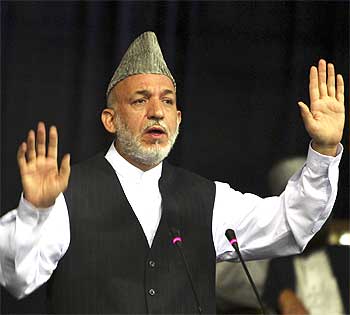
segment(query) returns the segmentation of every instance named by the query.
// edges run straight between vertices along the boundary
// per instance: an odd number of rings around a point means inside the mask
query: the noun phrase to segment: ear
[[[105,129],[110,133],[114,134],[116,132],[115,119],[115,110],[111,108],[106,108],[102,111],[101,116],[101,120],[103,124]]]
[[[179,126],[180,124],[182,119],[182,115],[181,111],[177,110],[177,120]]]

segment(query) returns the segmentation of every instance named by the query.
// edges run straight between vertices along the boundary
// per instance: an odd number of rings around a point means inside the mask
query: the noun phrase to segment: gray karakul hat
[[[159,45],[155,33],[149,31],[143,33],[133,41],[124,55],[109,84],[106,95],[108,96],[110,92],[117,83],[130,76],[137,74],[161,74],[170,78],[176,90],[176,83],[168,68],[164,59]]]

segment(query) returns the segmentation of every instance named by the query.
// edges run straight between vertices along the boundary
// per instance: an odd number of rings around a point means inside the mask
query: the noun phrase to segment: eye
[[[163,101],[165,104],[172,105],[174,104],[174,101],[171,99],[163,99]]]
[[[139,98],[141,99],[137,99],[132,102],[132,104],[137,105],[141,105],[145,103],[146,101],[146,99],[144,98]]]

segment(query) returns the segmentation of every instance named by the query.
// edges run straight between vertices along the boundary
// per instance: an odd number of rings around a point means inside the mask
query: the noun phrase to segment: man
[[[306,128],[313,140],[305,167],[294,175],[281,196],[263,199],[250,194],[242,194],[232,189],[226,184],[210,181],[190,172],[163,162],[175,141],[182,116],[176,105],[176,83],[165,63],[154,32],[146,32],[136,39],[125,54],[110,83],[107,92],[107,108],[103,110],[101,118],[106,130],[117,136],[106,154],[100,154],[74,167],[70,176],[69,155],[64,156],[59,170],[57,166],[57,132],[54,126],[50,128],[47,155],[45,144],[45,125],[38,123],[37,134],[30,130],[27,140],[18,150],[18,159],[24,194],[17,210],[10,212],[4,220],[3,237],[11,239],[11,246],[1,245],[6,254],[1,261],[1,282],[19,297],[30,293],[50,277],[60,259],[59,265],[49,281],[48,301],[51,312],[64,313],[194,313],[198,312],[215,313],[215,260],[235,258],[232,248],[224,235],[227,228],[234,228],[240,241],[242,254],[248,259],[291,254],[302,250],[328,217],[336,196],[339,161],[342,149],[340,143],[344,122],[344,84],[340,75],[335,79],[334,65],[328,64],[328,81],[324,59],[310,70],[311,111],[304,103],[299,103]],[[187,274],[186,267],[172,241],[173,231],[181,235],[183,251],[191,276]]]
[[[348,260],[350,256],[349,246],[329,245],[327,241],[329,237],[330,226],[332,223],[328,222],[309,243],[306,249],[302,254],[276,258],[271,260],[267,274],[264,290],[263,297],[266,303],[281,314],[295,314],[299,315],[312,314],[332,314],[336,315],[345,314],[349,314],[350,307],[349,298],[349,267]]]

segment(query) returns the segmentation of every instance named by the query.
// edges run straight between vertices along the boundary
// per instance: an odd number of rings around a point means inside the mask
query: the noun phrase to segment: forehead
[[[116,85],[116,93],[125,93],[129,94],[134,92],[138,90],[149,90],[155,92],[165,90],[165,89],[173,91],[175,95],[175,89],[173,84],[171,80],[167,76],[159,74],[139,74],[133,75],[128,77],[121,81]]]

